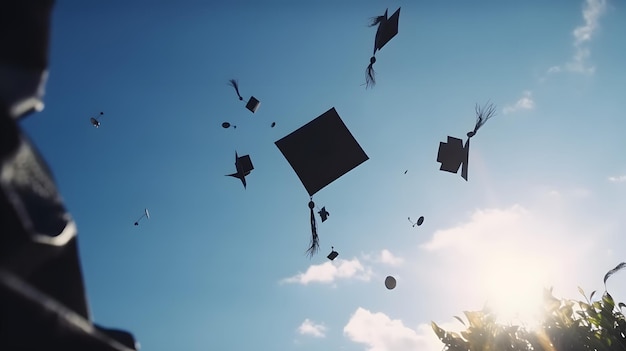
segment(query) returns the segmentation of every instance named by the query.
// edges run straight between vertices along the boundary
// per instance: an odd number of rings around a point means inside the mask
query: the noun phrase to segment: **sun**
[[[538,327],[542,319],[543,293],[546,286],[547,277],[546,264],[539,258],[508,256],[503,255],[492,261],[484,270],[484,287],[487,293],[487,305],[497,316],[498,322],[515,324],[531,328]]]

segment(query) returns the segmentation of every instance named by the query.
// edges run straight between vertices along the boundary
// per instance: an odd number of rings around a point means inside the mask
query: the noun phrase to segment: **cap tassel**
[[[313,201],[311,200],[308,204],[308,205],[310,209],[310,218],[312,234],[310,245],[308,250],[307,251],[308,256],[311,257],[316,254],[319,249],[319,239],[316,228],[316,222],[314,213],[314,209],[315,205]]]
[[[373,17],[370,19],[371,21],[369,25],[367,26],[372,27],[378,25],[386,20],[387,20],[387,10],[384,15],[380,16]]]
[[[373,55],[370,59],[370,63],[367,68],[366,71],[366,88],[374,86],[376,82],[375,81],[375,72],[373,68],[374,63],[376,62],[376,59]]]
[[[237,80],[233,79],[229,80],[230,85],[234,88],[238,96],[240,101],[244,100],[243,99],[239,92],[238,84]]]
[[[467,133],[468,138],[473,137],[480,128],[491,118],[496,115],[496,108],[493,104],[488,102],[485,106],[480,106],[476,103],[475,109],[477,117],[476,123],[473,130]]]

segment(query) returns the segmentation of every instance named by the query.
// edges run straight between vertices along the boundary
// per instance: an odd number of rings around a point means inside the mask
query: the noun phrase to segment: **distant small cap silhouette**
[[[387,276],[385,280],[385,285],[387,289],[391,290],[395,288],[396,286],[396,280],[395,278],[391,276]]]
[[[422,225],[424,221],[424,217],[422,216],[421,216],[418,218],[417,225],[420,226]]]
[[[246,108],[254,114],[259,107],[260,103],[260,101],[253,96],[251,96],[246,105]],[[230,79],[229,81],[229,85],[231,85],[235,90],[240,101],[244,100],[239,91],[239,85],[237,80],[235,79]]]
[[[334,247],[331,248],[331,252],[327,257],[328,259],[332,261],[338,256],[338,252],[334,250]]]

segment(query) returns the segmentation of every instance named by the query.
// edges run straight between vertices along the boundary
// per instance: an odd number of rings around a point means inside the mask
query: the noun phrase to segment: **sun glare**
[[[498,322],[522,325],[528,328],[534,328],[540,324],[544,290],[547,275],[544,264],[539,260],[535,259],[507,257],[500,257],[495,264],[491,264],[484,272],[485,284],[488,298],[487,306],[497,314]]]

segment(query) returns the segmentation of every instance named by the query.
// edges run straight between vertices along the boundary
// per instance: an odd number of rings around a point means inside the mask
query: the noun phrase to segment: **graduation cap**
[[[322,209],[317,213],[320,215],[322,222],[326,221],[328,217],[331,214],[324,208],[326,207],[322,207]]]
[[[387,289],[391,290],[395,288],[397,284],[396,279],[392,276],[387,276],[384,283]]]
[[[99,120],[97,119],[103,116],[103,112],[100,112],[99,115],[99,117],[91,117],[90,120],[91,123],[94,127],[99,128],[100,124]]]
[[[246,108],[252,112],[253,113],[255,113],[258,108],[260,104],[260,101],[253,96],[251,96],[246,105]],[[237,94],[240,101],[243,101],[243,97],[240,94],[238,85],[238,81],[234,79],[230,79],[232,80],[229,80],[229,84],[234,88]]]
[[[462,140],[457,138],[448,136],[446,143],[440,141],[440,144],[437,159],[441,164],[440,170],[453,173],[457,173],[460,167],[462,166],[461,176],[467,181],[468,173],[467,165],[468,167],[469,145],[469,138],[464,147]]]
[[[422,225],[424,221],[424,217],[422,216],[420,216],[416,222],[413,222],[409,216],[408,219],[409,221],[412,225],[412,227],[419,226],[421,226]]]
[[[375,38],[375,43],[372,57],[370,59],[370,63],[366,70],[366,88],[375,85],[375,72],[372,65],[376,62],[375,53],[379,51],[394,37],[398,34],[399,17],[400,13],[400,7],[391,17],[387,18],[388,10],[387,8],[384,15],[372,18],[372,23],[368,26],[372,27],[378,25],[378,26]]]
[[[236,159],[235,163],[236,169],[236,173],[229,174],[228,176],[234,177],[240,179],[245,189],[246,187],[246,183],[245,176],[249,175],[254,168],[249,155],[239,157],[236,151]]]
[[[477,103],[475,109],[477,117],[476,123],[474,129],[466,134],[468,138],[464,146],[462,140],[458,138],[447,136],[447,142],[440,142],[437,158],[437,162],[441,162],[440,170],[453,173],[457,173],[461,166],[461,175],[467,182],[468,178],[469,148],[470,140],[476,133],[486,122],[489,119],[496,115],[496,107],[492,104],[489,103],[481,107]]]
[[[311,243],[307,253],[311,256],[315,254],[319,248],[314,212],[315,205],[312,199],[313,195],[323,188],[364,162],[369,158],[344,124],[334,107],[324,113],[290,134],[275,142],[275,144],[289,163],[303,184],[310,196],[309,206],[312,235]]]
[[[144,209],[144,212],[140,218],[136,221],[134,223],[135,226],[138,226],[141,219],[145,217],[145,218],[149,219],[150,217],[150,215],[148,209],[146,209],[148,208]]]
[[[328,259],[332,261],[338,256],[338,252],[334,250],[334,247],[331,247],[331,252],[327,257]]]

